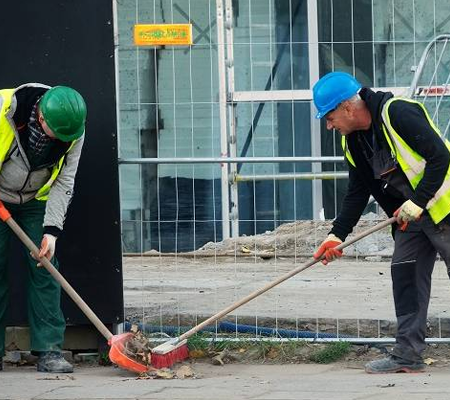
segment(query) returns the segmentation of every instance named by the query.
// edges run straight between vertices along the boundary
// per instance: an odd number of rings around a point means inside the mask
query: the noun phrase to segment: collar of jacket
[[[359,94],[361,98],[366,104],[371,114],[373,123],[377,124],[381,124],[382,120],[381,114],[382,108],[387,101],[394,96],[391,92],[383,92],[381,91],[375,92],[369,88],[364,87],[360,90]]]

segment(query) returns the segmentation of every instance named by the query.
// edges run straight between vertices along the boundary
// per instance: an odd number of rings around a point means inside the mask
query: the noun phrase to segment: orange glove
[[[321,260],[322,264],[326,265],[330,262],[343,255],[343,251],[335,249],[338,245],[342,243],[342,240],[337,237],[333,234],[329,234],[327,238],[323,241],[316,253],[312,256],[316,259],[320,259],[325,254],[325,258]]]

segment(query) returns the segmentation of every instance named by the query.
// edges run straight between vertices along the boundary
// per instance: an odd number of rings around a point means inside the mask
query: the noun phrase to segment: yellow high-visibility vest
[[[405,175],[413,188],[415,189],[423,177],[425,167],[426,163],[425,159],[411,148],[394,129],[391,123],[388,111],[391,104],[395,101],[401,100],[420,105],[423,110],[428,122],[436,134],[441,136],[439,130],[430,118],[426,109],[421,103],[413,100],[395,97],[388,100],[383,107],[382,112],[383,124],[382,129],[390,148]],[[427,203],[426,208],[432,219],[436,224],[443,220],[450,212],[450,165],[444,180],[441,186],[436,192],[432,199]],[[345,156],[351,165],[357,167],[348,148],[346,137],[342,136],[341,143]],[[445,145],[450,153],[450,142],[443,138]]]
[[[10,122],[7,117],[10,108],[14,93],[16,89],[2,89],[0,92],[0,163],[0,170],[15,138],[15,127]],[[35,196],[36,199],[43,201],[47,200],[50,189],[52,185],[61,171],[66,154],[70,151],[75,142],[73,142],[67,151],[54,166],[49,180],[39,189]]]

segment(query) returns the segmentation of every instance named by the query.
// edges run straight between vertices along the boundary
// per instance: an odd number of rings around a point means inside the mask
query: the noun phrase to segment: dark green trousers
[[[23,246],[27,260],[26,265],[15,265],[12,269],[18,271],[26,268],[26,282],[24,282],[24,296],[26,287],[28,314],[28,320],[30,328],[31,342],[31,351],[60,351],[63,343],[65,327],[65,321],[60,306],[60,299],[61,289],[59,285],[44,267],[37,267],[37,261],[31,257],[28,250]],[[33,200],[21,205],[5,203],[5,207],[9,210],[15,220],[39,248],[43,234],[43,224],[46,202]],[[14,234],[4,222],[0,221],[0,357],[4,355],[6,313],[8,304],[8,283],[7,268],[10,237]],[[51,262],[58,268],[57,261],[55,257]]]

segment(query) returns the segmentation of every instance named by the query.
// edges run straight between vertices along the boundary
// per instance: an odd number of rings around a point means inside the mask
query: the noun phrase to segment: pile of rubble
[[[331,228],[332,221],[305,220],[281,225],[275,230],[252,236],[243,236],[227,239],[220,242],[209,242],[195,252],[198,255],[226,255],[233,256],[252,255],[269,258],[276,257],[310,256],[321,242],[327,235]],[[349,256],[359,256],[375,261],[384,256],[392,255],[394,243],[391,234],[391,229],[388,227],[363,239],[346,249],[345,254]],[[353,234],[360,233],[382,221],[378,215],[373,213],[365,215],[354,229]]]

